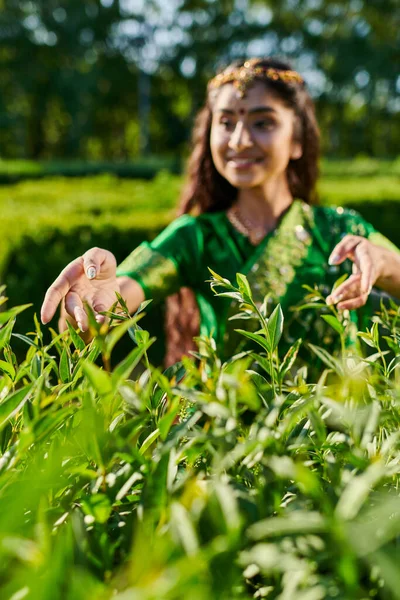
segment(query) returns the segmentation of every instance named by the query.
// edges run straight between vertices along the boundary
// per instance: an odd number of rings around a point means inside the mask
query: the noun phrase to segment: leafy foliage
[[[121,314],[121,325],[101,324],[90,318],[94,340],[86,347],[72,329],[59,335],[54,332],[48,344],[36,319],[33,331],[24,337],[26,357],[18,363],[12,349],[14,319],[24,306],[1,313],[0,334],[3,356],[0,366],[0,577],[2,598],[118,598],[163,599],[256,598],[353,599],[397,597],[399,514],[399,397],[400,310],[393,302],[376,316],[370,329],[358,334],[369,356],[348,349],[338,356],[327,356],[323,348],[314,348],[328,362],[316,381],[310,381],[306,367],[295,362],[300,340],[282,357],[278,345],[284,318],[279,306],[267,315],[265,306],[255,306],[246,277],[238,276],[237,286],[213,273],[213,287],[218,294],[236,294],[238,310],[259,316],[260,330],[253,335],[259,350],[243,352],[222,363],[212,339],[200,338],[197,354],[163,373],[149,363],[147,353],[154,339],[138,325],[145,306],[135,315]],[[133,344],[131,351],[113,370],[109,366],[116,342],[127,331]],[[385,339],[392,352],[381,349]]]

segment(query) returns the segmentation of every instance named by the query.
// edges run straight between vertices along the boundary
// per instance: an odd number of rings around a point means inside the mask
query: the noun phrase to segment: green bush
[[[0,188],[0,204],[2,215],[0,223],[0,265],[1,281],[6,284],[11,306],[23,302],[33,302],[33,310],[38,311],[46,289],[66,264],[92,246],[104,247],[113,251],[119,261],[126,257],[141,241],[151,239],[174,217],[174,210],[183,179],[162,171],[151,181],[120,179],[112,175],[71,179],[55,177],[43,179],[39,181],[30,180]],[[333,178],[326,175],[319,186],[322,203],[352,206],[400,247],[400,236],[397,224],[399,212],[399,191],[397,179],[387,175],[380,177],[366,175],[362,178]],[[31,319],[31,314],[21,316],[18,327],[23,331],[27,330]],[[162,307],[151,315],[158,330],[162,320]]]
[[[12,351],[14,319],[24,307],[0,313],[0,495],[0,598],[35,600],[183,600],[243,600],[247,598],[330,600],[397,599],[400,528],[400,454],[399,307],[384,308],[369,332],[360,332],[361,343],[374,352],[368,358],[353,349],[335,357],[319,347],[308,348],[326,367],[317,376],[296,358],[301,339],[283,357],[279,345],[284,323],[279,305],[268,315],[254,304],[246,279],[240,275],[236,287],[213,281],[219,292],[232,291],[240,297],[242,308],[259,317],[260,331],[253,337],[260,350],[220,361],[210,340],[202,339],[196,359],[189,359],[163,373],[150,365],[146,356],[153,339],[136,325],[139,314],[115,327],[101,326],[91,319],[95,339],[86,347],[73,329],[45,343],[39,324],[26,338],[26,357],[18,363]],[[127,331],[131,342],[130,353],[111,371],[110,362],[117,340]],[[331,306],[331,324],[346,335],[347,321],[339,322],[335,308]],[[394,357],[383,353],[378,325],[391,345]],[[140,363],[143,371],[137,378],[129,375]]]
[[[58,160],[46,161],[20,160],[0,160],[0,184],[10,184],[29,179],[36,179],[54,176],[76,177],[91,176],[108,173],[123,178],[152,179],[160,170],[165,170],[173,174],[179,174],[182,169],[182,159],[178,157],[168,158],[155,155],[129,162],[69,161]],[[323,178],[339,179],[344,176],[353,178],[376,177],[400,177],[400,158],[393,160],[387,160],[359,157],[351,161],[345,160],[325,159],[321,161],[321,170]]]
[[[353,178],[376,177],[382,177],[386,176],[399,178],[400,174],[400,156],[393,160],[376,159],[364,156],[359,156],[352,160],[324,159],[321,162],[321,170],[323,178],[328,178],[339,179],[344,176]]]
[[[181,179],[162,172],[153,181],[147,182],[140,180],[121,180],[109,175],[99,176],[94,178],[70,180],[57,178],[22,182],[16,185],[0,188],[0,202],[2,213],[0,224],[0,265],[1,279],[7,286],[7,294],[11,305],[21,302],[32,302],[33,308],[26,316],[22,315],[18,325],[25,332],[32,319],[32,310],[38,312],[47,288],[66,264],[93,246],[103,247],[111,250],[121,262],[141,241],[153,239],[173,217],[175,204],[181,184]],[[161,309],[152,315],[157,328],[162,325]]]
[[[153,179],[162,169],[178,175],[181,171],[181,160],[177,158],[161,158],[154,156],[130,162],[111,162],[61,161],[0,160],[0,184],[10,184],[29,179],[39,179],[52,176],[76,177],[91,176],[108,173],[121,178],[128,178]]]

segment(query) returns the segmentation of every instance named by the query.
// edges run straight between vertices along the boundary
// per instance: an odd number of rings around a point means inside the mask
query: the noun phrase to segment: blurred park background
[[[203,102],[206,83],[217,67],[241,56],[281,55],[289,59],[305,78],[315,100],[322,133],[323,160],[320,190],[321,202],[355,207],[400,247],[398,227],[400,188],[400,1],[394,0],[0,0],[0,198],[2,217],[0,224],[0,273],[12,304],[32,302],[37,311],[45,289],[64,264],[95,243],[112,249],[120,260],[142,240],[151,238],[172,218],[181,185],[184,161],[190,149],[190,134],[194,116]]]

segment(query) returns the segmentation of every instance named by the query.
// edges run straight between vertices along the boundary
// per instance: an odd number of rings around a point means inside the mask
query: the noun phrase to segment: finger
[[[82,331],[86,331],[88,327],[88,318],[83,306],[82,300],[79,295],[75,292],[69,292],[65,298],[65,308],[67,313],[74,318],[78,326]]]
[[[342,301],[337,305],[337,309],[340,310],[354,310],[363,306],[366,304],[368,298],[368,294],[363,294],[355,298],[352,298],[348,300]]]
[[[106,279],[112,276],[115,276],[116,266],[116,260],[113,254],[106,250],[99,248],[92,248],[83,255],[84,270],[89,279]]]
[[[355,260],[358,266],[361,273],[361,289],[362,293],[370,293],[372,286],[374,282],[373,277],[374,267],[371,256],[369,251],[368,242],[364,243],[361,243],[356,247],[355,252]]]
[[[326,303],[329,305],[335,304],[346,298],[353,297],[356,295],[358,296],[360,292],[360,288],[361,274],[357,273],[352,275],[344,282],[334,289],[331,293],[326,299]]]
[[[77,324],[75,318],[70,316],[67,312],[65,308],[65,301],[63,300],[61,304],[61,306],[58,323],[58,331],[61,333],[67,330],[68,329],[67,324],[68,321],[76,330]]]
[[[335,247],[332,252],[328,260],[329,265],[334,265],[341,264],[349,255],[353,254],[355,248],[364,238],[358,236],[350,235],[346,235]]]
[[[58,329],[60,333],[61,333],[68,329],[67,324],[67,320],[70,320],[71,318],[67,313],[65,309],[65,305],[64,300],[61,304],[60,313],[58,323]]]
[[[41,320],[43,324],[48,323],[53,317],[60,302],[66,295],[73,284],[83,273],[83,260],[81,256],[67,265],[49,288],[46,293],[41,309]]]

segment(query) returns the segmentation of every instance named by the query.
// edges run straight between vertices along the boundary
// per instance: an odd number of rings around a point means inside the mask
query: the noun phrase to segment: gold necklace
[[[257,227],[249,220],[241,215],[236,205],[227,210],[227,214],[228,218],[234,227],[241,233],[248,237],[250,241],[253,245],[258,245],[264,237],[265,237],[269,230],[264,227]]]

